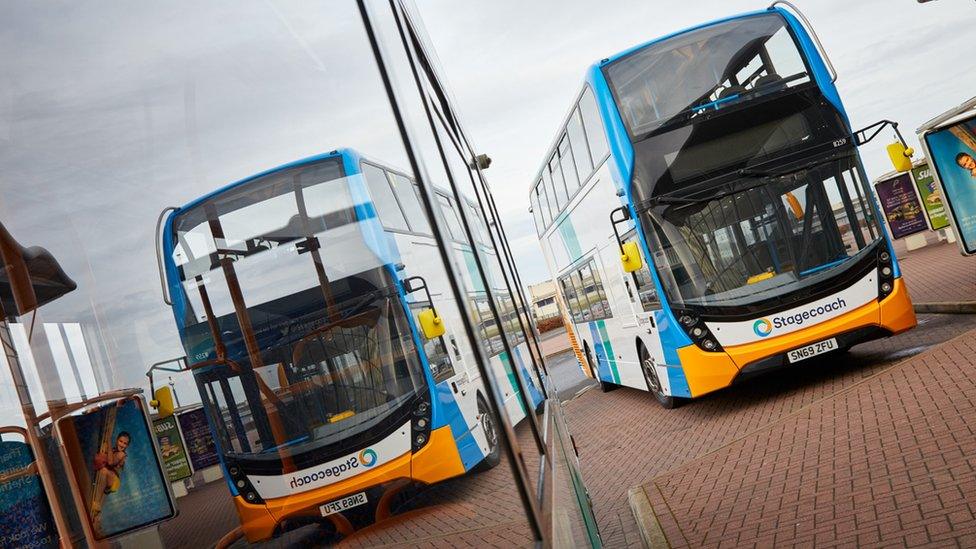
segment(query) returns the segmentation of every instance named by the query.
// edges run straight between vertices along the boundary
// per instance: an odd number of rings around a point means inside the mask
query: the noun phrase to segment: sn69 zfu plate
[[[340,512],[365,504],[367,501],[366,492],[361,492],[356,494],[332,501],[320,506],[320,510],[323,517]]]
[[[834,350],[839,348],[836,338],[832,338],[815,343],[796,349],[792,350],[787,353],[789,362],[793,363],[810,358],[814,356]]]

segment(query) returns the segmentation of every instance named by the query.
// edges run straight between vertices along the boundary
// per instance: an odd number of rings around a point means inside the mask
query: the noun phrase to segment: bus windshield
[[[816,283],[844,268],[880,240],[881,233],[858,174],[856,155],[851,152],[841,156],[833,155],[808,163],[803,167],[770,172],[743,173],[731,183],[687,196],[663,196],[651,201],[644,215],[652,229],[651,239],[655,244],[654,261],[672,305],[741,306],[779,296]]]
[[[776,13],[732,20],[681,34],[649,45],[610,64],[604,69],[624,122],[632,137],[638,139],[662,127],[715,113],[744,99],[757,97],[810,81],[806,66],[783,18]]]
[[[326,161],[267,175],[219,193],[178,214],[173,222],[174,260],[183,292],[182,332],[185,346],[227,453],[274,457],[278,451],[301,452],[349,442],[350,437],[391,427],[425,386],[423,371],[391,266],[374,249],[383,234],[372,209],[354,201],[352,189],[365,189],[360,176],[344,177],[338,160]]]

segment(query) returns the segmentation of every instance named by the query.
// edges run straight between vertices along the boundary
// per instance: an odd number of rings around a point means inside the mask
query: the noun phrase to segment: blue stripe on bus
[[[572,262],[580,258],[582,254],[582,250],[574,227],[568,215],[558,226],[559,232],[561,236]]]
[[[664,354],[665,363],[670,366],[681,366],[680,358],[677,353],[677,349],[686,346],[691,343],[690,340],[686,343],[681,340],[687,339],[687,336],[671,315],[667,314],[665,310],[655,310],[654,315],[657,331],[661,341]],[[684,335],[684,338],[678,337],[676,334]]]
[[[606,352],[605,352],[602,338],[593,322],[588,322],[587,325],[589,328],[593,345],[593,350],[596,355],[597,361],[597,375],[600,380],[613,383],[613,377],[610,370]]]
[[[393,236],[385,230],[377,214],[366,183],[365,177],[361,172],[361,155],[350,149],[343,149],[342,155],[343,165],[350,194],[353,201],[357,219],[357,224],[368,248],[384,263],[394,265],[400,263],[400,255]]]
[[[530,397],[534,406],[538,406],[542,402],[543,398],[541,392],[536,386],[534,379],[529,373],[524,361],[518,345],[513,350],[518,365],[526,382]]]
[[[482,461],[485,456],[471,432],[467,424],[448,381],[444,381],[436,385],[436,403],[434,407],[435,415],[439,416],[442,420],[446,420],[451,430],[462,462],[466,471],[470,469]],[[442,426],[444,423],[431,425]]]
[[[645,236],[645,232],[633,206],[632,190],[629,183],[632,177],[634,158],[633,148],[620,115],[606,81],[598,66],[590,68],[588,83],[593,89],[603,118],[611,154],[607,161],[610,165],[612,177],[618,190],[622,192],[621,204],[629,206],[631,216],[637,228],[636,235],[645,261],[650,261],[653,256]],[[668,304],[667,297],[656,269],[649,268],[662,308],[662,314],[669,320],[667,324],[677,326],[676,320]],[[683,330],[671,330],[668,339],[662,335],[662,342],[665,346],[665,352],[669,351],[667,343],[672,342],[671,350],[691,344],[691,340]],[[678,364],[676,354],[674,364]]]
[[[691,398],[692,397],[688,383],[682,368],[678,367],[672,367],[668,366],[666,369],[668,374],[668,378],[672,396]]]
[[[620,379],[619,372],[616,361],[616,357],[605,325],[605,321],[601,319],[595,322],[599,333],[602,335],[602,339],[608,359],[608,364],[611,370],[612,382],[620,384]]]

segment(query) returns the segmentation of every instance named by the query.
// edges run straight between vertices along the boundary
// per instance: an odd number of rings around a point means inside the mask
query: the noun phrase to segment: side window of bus
[[[559,283],[565,297],[565,302],[574,323],[579,323],[583,322],[580,312],[579,301],[575,290],[575,286],[569,277],[564,277],[559,280]]]
[[[569,197],[572,198],[580,187],[580,183],[573,158],[573,153],[570,149],[570,141],[567,135],[564,134],[558,146],[558,152],[559,160]]]
[[[552,183],[556,198],[556,212],[553,217],[555,218],[567,205],[569,196],[560,165],[558,155],[553,155],[548,164],[548,171],[551,177]]]
[[[539,198],[537,192],[537,188],[533,187],[530,193],[530,201],[537,234],[541,237],[545,228],[542,218],[542,214],[539,202]]]
[[[632,273],[636,288],[640,301],[646,311],[651,309],[660,307],[660,303],[655,285],[650,272],[650,261],[644,260],[641,268]],[[637,240],[636,234],[632,231],[629,235],[625,235],[624,240],[625,243]]]
[[[586,87],[580,101],[580,109],[587,139],[594,165],[598,165],[599,163],[609,151],[608,145],[606,139],[604,127],[598,111],[598,107],[592,92],[589,87]]]
[[[496,295],[504,325],[505,331],[508,336],[510,346],[514,347],[524,342],[525,339],[519,323],[518,314],[511,298],[504,292],[498,292]]]
[[[574,160],[581,184],[585,183],[593,169],[592,161],[590,156],[589,147],[587,143],[579,108],[577,107],[572,113],[567,125],[567,133],[570,143]]]
[[[491,246],[491,241],[490,236],[484,220],[480,214],[477,206],[473,203],[468,203],[469,213],[469,218],[473,220],[474,230],[474,236],[478,243],[484,246]]]
[[[491,311],[486,295],[482,293],[472,295],[469,299],[469,303],[472,308],[473,317],[478,323],[478,327],[480,334],[481,343],[485,350],[487,356],[494,356],[502,352],[504,348],[499,327]]]
[[[390,173],[389,176],[394,188],[394,192],[402,208],[411,231],[427,235],[431,235],[431,229],[426,215],[419,201],[415,185],[412,181],[400,174]]]
[[[392,230],[405,231],[409,230],[406,220],[384,170],[367,163],[362,163],[361,169],[363,173],[378,216],[383,226]]]
[[[441,207],[449,228],[452,238],[457,241],[464,243],[467,242],[462,226],[453,202],[447,195],[437,194],[438,202]]]
[[[431,368],[431,372],[436,384],[455,375],[455,370],[448,353],[446,344],[443,336],[430,339],[426,339],[423,343],[423,349]],[[430,302],[422,302],[410,304],[415,323],[419,324],[419,313],[425,308],[430,306]],[[424,339],[421,334],[421,339]]]
[[[578,323],[607,318],[612,316],[609,304],[595,260],[591,258],[590,260],[561,278],[559,282],[566,298],[567,304],[574,322]]]
[[[543,221],[543,227],[548,227],[552,221],[552,215],[547,190],[543,180],[540,180],[536,188],[537,194],[539,198],[540,207],[540,211]]]
[[[580,276],[586,298],[589,303],[590,314],[591,320],[607,317],[606,312],[608,308],[608,303],[603,291],[601,278],[592,261],[589,262],[580,269]]]

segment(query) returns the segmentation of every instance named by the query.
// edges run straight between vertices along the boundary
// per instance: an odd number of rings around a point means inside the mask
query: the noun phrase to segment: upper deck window
[[[757,97],[810,81],[807,69],[799,50],[782,17],[775,13],[732,20],[685,33],[650,45],[608,65],[605,70],[623,119],[631,136],[636,138],[676,122],[680,122],[721,109],[742,100]]]

